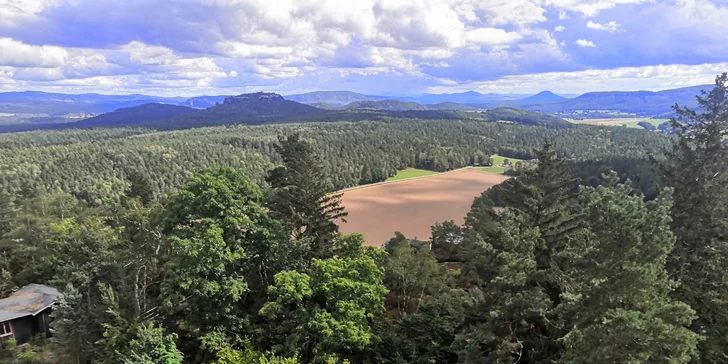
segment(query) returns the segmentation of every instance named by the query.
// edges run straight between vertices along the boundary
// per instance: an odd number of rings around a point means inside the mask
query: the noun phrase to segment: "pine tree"
[[[132,170],[127,173],[129,182],[129,187],[125,195],[130,198],[139,198],[144,205],[148,204],[155,199],[154,189],[152,180],[147,175],[140,171],[136,170]]]
[[[704,92],[697,98],[702,113],[675,105],[677,116],[671,122],[679,138],[661,166],[663,182],[674,189],[675,202],[672,211],[673,220],[672,229],[677,239],[674,250],[669,257],[669,268],[674,277],[680,284],[674,295],[697,311],[698,319],[694,321],[691,327],[695,332],[707,338],[699,345],[701,363],[723,363],[728,361],[728,239],[728,151],[724,140],[728,132],[728,75],[724,73],[716,78],[715,87],[709,92]]]
[[[688,305],[670,297],[676,283],[669,278],[666,268],[666,259],[674,244],[674,237],[669,227],[670,223],[671,194],[668,189],[656,200],[644,203],[644,196],[634,193],[629,184],[619,184],[617,175],[613,173],[606,177],[604,185],[596,188],[585,187],[581,195],[589,232],[585,237],[581,256],[568,272],[575,278],[575,287],[565,294],[564,303],[558,308],[571,330],[562,340],[568,349],[561,361],[569,363],[686,363],[694,357],[698,336],[687,328],[696,315]]]
[[[462,363],[506,363],[553,362],[560,348],[549,332],[550,321],[547,316],[554,308],[547,291],[535,281],[539,274],[536,259],[536,253],[540,238],[538,229],[529,226],[525,216],[506,209],[494,234],[487,242],[481,240],[478,252],[473,251],[465,268],[478,278],[472,280],[472,285],[459,298],[463,306],[463,332],[457,336],[453,345]]]
[[[530,360],[538,362],[557,358],[562,348],[558,341],[565,333],[562,323],[555,316],[555,310],[561,303],[563,294],[567,292],[572,278],[566,275],[565,271],[573,258],[573,244],[578,240],[581,233],[581,217],[575,213],[577,180],[570,178],[570,172],[563,159],[559,158],[550,143],[545,143],[540,151],[535,152],[539,163],[533,169],[525,170],[522,176],[505,181],[501,190],[502,199],[507,209],[517,216],[522,223],[536,231],[538,238],[533,244],[532,259],[536,264],[526,277],[521,289],[523,294],[536,294],[532,290],[536,287],[548,296],[547,303],[540,306],[538,315],[531,317],[532,333],[538,337],[519,342],[524,345],[523,354]],[[494,239],[503,239],[497,236],[486,237],[465,233],[471,239],[485,239],[484,243],[490,243]],[[480,214],[485,227],[492,216],[475,210],[470,213],[474,217]],[[468,224],[477,228],[480,224],[475,219]],[[501,230],[498,234],[506,233]],[[465,269],[469,272],[473,269]]]
[[[78,364],[84,363],[91,358],[93,352],[92,343],[88,341],[87,328],[88,313],[83,309],[83,298],[80,292],[69,284],[64,291],[60,294],[58,303],[54,307],[52,315],[51,330],[53,334],[53,342],[57,343],[68,362]]]
[[[504,187],[502,198],[506,206],[523,214],[531,225],[538,228],[541,236],[544,241],[543,254],[539,262],[539,267],[543,268],[549,265],[549,256],[548,252],[552,250],[579,227],[579,220],[570,210],[576,197],[575,190],[578,180],[570,178],[570,172],[563,159],[559,158],[551,143],[545,143],[542,149],[536,152],[538,163],[536,168],[524,171],[521,177],[509,180]]]
[[[341,193],[335,193],[320,157],[315,154],[310,144],[301,138],[298,133],[285,138],[279,138],[280,144],[276,146],[276,150],[282,156],[283,165],[270,171],[267,180],[272,186],[272,195],[270,201],[270,208],[274,217],[284,221],[291,230],[294,237],[309,244],[311,248],[311,256],[318,258],[327,258],[331,256],[332,244],[338,233],[337,220],[343,220],[347,215],[341,203]]]

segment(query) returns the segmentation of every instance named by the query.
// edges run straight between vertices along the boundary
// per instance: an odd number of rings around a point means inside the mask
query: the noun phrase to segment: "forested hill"
[[[215,165],[241,169],[258,182],[266,169],[279,160],[272,147],[278,135],[289,135],[298,131],[311,142],[322,157],[336,187],[343,188],[365,183],[379,182],[407,167],[417,167],[440,171],[477,164],[495,153],[525,159],[532,157],[530,153],[546,139],[555,142],[561,153],[576,161],[592,161],[579,167],[598,177],[607,165],[626,173],[637,184],[650,185],[650,173],[638,160],[645,160],[648,153],[656,153],[664,148],[669,137],[634,129],[597,127],[576,125],[568,128],[558,128],[456,119],[437,120],[398,118],[391,117],[382,121],[341,122],[247,126],[225,126],[161,132],[145,129],[113,128],[55,130],[0,134],[0,191],[13,195],[26,191],[66,191],[94,203],[101,203],[106,199],[118,199],[130,186],[130,176],[142,174],[150,180],[154,194],[160,196],[176,188],[197,169]]]
[[[164,120],[194,113],[196,110],[189,107],[155,103],[150,103],[132,107],[119,109],[115,111],[66,125],[66,126],[82,128],[87,127],[105,127],[128,126],[142,126]]]
[[[414,102],[409,102],[393,100],[384,100],[380,101],[361,101],[353,102],[343,106],[343,109],[348,110],[355,110],[359,109],[368,110],[401,111],[412,110],[429,110],[427,106]]]
[[[555,127],[566,127],[570,125],[570,123],[563,119],[555,116],[511,107],[501,107],[484,112],[488,120],[495,121],[505,121],[529,125],[535,125]]]
[[[590,92],[575,98],[557,102],[543,103],[536,103],[524,107],[531,110],[549,113],[560,112],[568,112],[578,110],[609,110],[648,116],[656,116],[672,114],[672,106],[677,103],[689,107],[697,107],[695,96],[699,94],[701,90],[708,90],[713,86],[707,85],[696,86],[655,92],[649,91],[621,92]]]
[[[336,107],[340,107],[353,102],[382,100],[387,97],[381,96],[373,96],[347,91],[318,91],[314,92],[284,96],[285,99],[302,103],[309,104],[324,103]]]
[[[391,118],[414,118],[431,120],[444,119],[458,120],[467,119],[486,121],[506,121],[531,125],[540,125],[554,127],[562,127],[570,125],[562,119],[547,115],[515,108],[501,108],[486,112],[470,112],[471,108],[464,105],[449,103],[426,106],[411,102],[391,101],[366,101],[357,103],[349,109],[338,109],[317,107],[288,100],[277,94],[260,92],[227,97],[220,103],[206,109],[195,109],[187,107],[154,103],[126,108],[92,118],[71,123],[0,125],[0,132],[14,132],[44,129],[59,129],[101,127],[143,127],[161,130],[174,130],[209,126],[242,124],[249,125],[279,123],[384,120]]]
[[[183,364],[331,364],[618,363],[723,364],[728,350],[728,283],[728,146],[724,141],[728,103],[728,73],[717,78],[715,90],[699,101],[707,113],[676,107],[680,128],[673,137],[630,128],[581,125],[559,128],[468,119],[429,120],[388,117],[375,121],[222,126],[170,131],[130,128],[50,130],[0,135],[0,297],[18,296],[32,283],[57,287],[60,294],[52,308],[51,341],[38,334],[26,343],[4,334],[0,356],[2,364]],[[380,248],[366,245],[364,235],[338,233],[347,208],[338,188],[384,180],[403,168],[416,167],[437,171],[491,164],[493,154],[530,160],[516,162],[516,175],[475,198],[461,225],[452,220],[434,223],[427,242],[396,233]],[[441,184],[419,184],[447,204]],[[391,201],[412,209],[427,208],[425,201]],[[504,117],[518,118],[517,110],[496,110]],[[280,102],[274,95],[258,95],[271,103]],[[227,106],[249,102],[249,98],[236,98]]]

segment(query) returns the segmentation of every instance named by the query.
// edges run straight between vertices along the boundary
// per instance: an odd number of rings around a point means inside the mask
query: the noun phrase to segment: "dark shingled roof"
[[[9,298],[0,299],[0,322],[4,322],[26,316],[35,315],[57,301],[59,293],[56,288],[38,284],[31,284],[26,286],[14,293]]]

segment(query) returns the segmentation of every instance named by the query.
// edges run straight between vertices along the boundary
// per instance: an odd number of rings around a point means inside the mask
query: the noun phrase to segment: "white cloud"
[[[251,0],[0,0],[0,85],[20,87],[59,87],[59,80],[72,79],[80,89],[86,81],[94,91],[109,83],[109,89],[153,90],[157,92],[189,92],[219,88],[228,89],[286,87],[356,88],[363,84],[392,88],[379,80],[396,80],[420,88],[443,82],[467,82],[537,72],[616,67],[625,64],[723,62],[728,46],[722,37],[728,30],[728,7],[715,0],[413,0]],[[614,33],[630,29],[630,38],[591,33],[587,29]],[[570,44],[582,47],[599,47],[599,52],[583,52]],[[571,26],[586,18],[586,27]],[[615,21],[591,17],[598,15],[608,16]],[[560,22],[555,17],[575,20]],[[115,14],[107,18],[98,14]],[[103,79],[82,81],[96,77]]]
[[[465,38],[468,42],[478,45],[502,45],[511,43],[522,38],[522,36],[515,32],[507,32],[501,29],[493,28],[478,28],[480,29],[471,30],[466,33]]]
[[[580,47],[586,47],[591,48],[596,47],[596,45],[593,41],[582,39],[577,39],[574,44]]]
[[[490,92],[500,92],[531,93],[546,90],[564,93],[581,93],[597,91],[616,91],[661,90],[713,83],[715,76],[728,69],[728,63],[715,63],[711,64],[691,65],[676,64],[639,67],[628,67],[600,70],[590,70],[571,72],[556,72],[511,76],[504,77],[497,80],[476,82],[454,86],[437,86],[428,88],[426,92],[439,93],[448,93],[474,90],[485,93]]]
[[[32,19],[35,14],[52,5],[55,2],[51,0],[0,0],[0,27],[7,26],[5,27],[15,26],[27,20]]]
[[[546,10],[540,5],[540,1],[524,0],[446,0],[453,5],[460,16],[469,23],[474,23],[483,22],[492,26],[497,26],[511,24],[522,26],[543,22],[547,20],[544,14]]]
[[[594,16],[601,12],[601,11],[613,8],[619,5],[630,4],[639,4],[653,0],[544,0],[545,5],[553,6],[563,11],[566,10],[580,13],[586,16]]]
[[[51,46],[33,46],[27,45],[9,38],[0,38],[0,65],[4,66],[23,67],[36,67],[51,68],[60,66],[66,63],[68,56],[68,52],[63,48]]]
[[[621,24],[614,21],[611,21],[605,24],[597,23],[590,20],[587,23],[586,27],[590,29],[601,31],[605,31],[609,33],[615,33],[625,31],[621,28]]]

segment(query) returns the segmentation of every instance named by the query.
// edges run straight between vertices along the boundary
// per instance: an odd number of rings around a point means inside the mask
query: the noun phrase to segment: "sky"
[[[391,94],[448,93],[469,91],[525,94],[548,90],[558,93],[578,94],[591,91],[624,90],[657,90],[711,83],[717,74],[728,71],[728,0],[0,0],[0,92],[30,90],[72,93],[93,92],[111,94],[141,93],[161,96],[226,95],[264,90],[286,94],[323,90],[347,90],[370,94]]]

